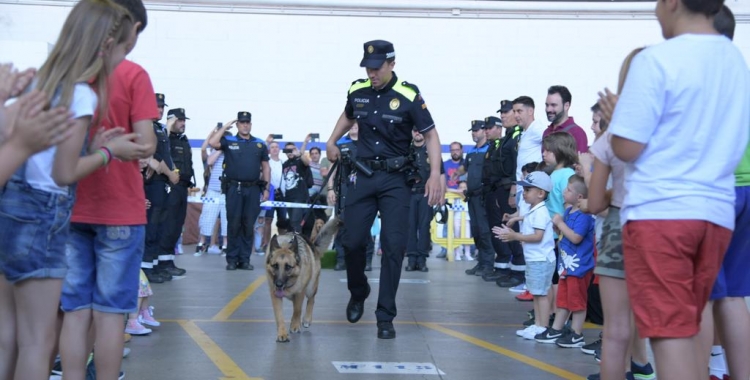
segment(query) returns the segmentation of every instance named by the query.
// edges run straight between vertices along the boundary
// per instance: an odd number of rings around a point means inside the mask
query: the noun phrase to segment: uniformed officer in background
[[[174,263],[175,256],[174,251],[178,240],[181,235],[187,212],[187,205],[188,189],[194,185],[193,180],[194,174],[192,162],[192,154],[190,144],[185,132],[187,118],[184,108],[177,108],[168,110],[168,120],[169,140],[171,151],[171,156],[175,169],[179,176],[178,182],[171,186],[167,199],[165,214],[164,230],[160,240],[159,270],[166,272],[173,276],[180,276],[185,274],[186,270],[176,267]]]
[[[237,119],[225,124],[220,131],[212,136],[209,143],[213,148],[223,151],[225,156],[224,161],[223,184],[227,205],[228,243],[226,259],[227,263],[226,270],[253,270],[250,260],[254,242],[254,224],[260,213],[260,203],[269,199],[269,192],[270,170],[268,149],[264,141],[251,135],[252,126],[250,113],[243,111],[238,113]],[[236,122],[238,131],[237,136],[224,136],[224,132],[231,128]]]
[[[366,68],[368,79],[355,80],[349,89],[344,112],[340,116],[326,147],[328,159],[333,162],[341,158],[336,142],[357,122],[359,126],[358,154],[357,161],[347,181],[347,195],[344,207],[343,245],[346,253],[347,279],[351,296],[346,310],[347,318],[351,323],[357,322],[363,314],[365,300],[371,292],[364,271],[366,263],[365,255],[366,245],[375,216],[379,210],[382,222],[381,241],[383,252],[378,303],[376,311],[378,338],[391,340],[396,334],[392,322],[397,313],[395,299],[400,279],[407,236],[407,219],[403,217],[408,211],[410,192],[404,171],[407,161],[413,128],[424,135],[429,155],[438,158],[441,153],[440,141],[431,116],[416,86],[399,79],[393,70],[395,63],[395,51],[389,41],[377,40],[364,43],[364,57],[359,65]],[[425,184],[425,195],[430,206],[444,202],[445,180],[440,173],[441,160],[431,160],[431,170]]]
[[[505,127],[508,132],[501,138],[504,129],[501,119],[494,116],[485,118],[485,127],[490,146],[487,152],[483,170],[483,186],[485,207],[490,228],[503,225],[503,214],[512,214],[516,210],[509,205],[509,199],[511,192],[515,187],[515,176],[517,157],[517,143],[521,133],[515,130],[515,122]],[[495,281],[504,287],[514,287],[525,283],[525,264],[520,244],[516,242],[504,242],[497,239],[491,239],[496,255],[494,270],[485,268],[482,277],[487,281]]]
[[[406,252],[408,260],[405,271],[417,271],[428,272],[426,261],[431,249],[430,223],[433,216],[432,207],[428,205],[428,199],[424,196],[425,190],[425,181],[430,175],[430,161],[424,136],[413,129],[413,140],[410,155],[412,167],[406,170],[407,182],[411,187],[410,207],[408,217],[409,228]],[[444,169],[441,161],[440,169],[442,174]]]
[[[165,94],[157,93],[156,98],[159,114],[159,119],[152,122],[157,141],[156,151],[147,164],[144,174],[144,186],[146,198],[150,201],[151,205],[147,212],[147,219],[144,255],[141,266],[149,281],[153,283],[162,283],[166,280],[171,280],[172,276],[167,272],[158,270],[159,242],[162,234],[169,186],[175,184],[180,180],[177,173],[173,171],[174,167],[172,160],[168,132],[165,126],[159,121],[163,117],[165,104]]]
[[[477,263],[474,268],[465,270],[465,274],[481,276],[488,267],[490,272],[494,264],[495,253],[492,243],[492,238],[482,197],[483,193],[482,182],[483,169],[485,162],[485,156],[489,147],[485,130],[485,122],[481,120],[472,120],[470,130],[475,146],[467,152],[464,165],[460,166],[453,175],[456,178],[467,173],[467,184],[466,197],[469,210],[471,233],[478,252]]]
[[[329,177],[327,186],[327,205],[334,206],[334,213],[343,223],[342,206],[346,198],[346,192],[347,186],[343,186],[342,179],[346,180],[351,173],[350,168],[350,163],[346,163],[335,168]],[[337,141],[337,145],[341,151],[346,151],[345,155],[351,159],[357,157],[356,141],[358,140],[358,126],[356,122],[350,129],[349,133]],[[339,229],[333,244],[333,247],[336,252],[336,263],[334,267],[335,271],[346,270],[345,259],[345,255],[341,240],[343,229]],[[374,253],[374,240],[371,238],[367,240],[365,272],[372,271],[372,260]],[[337,176],[337,170],[342,170],[341,174]]]

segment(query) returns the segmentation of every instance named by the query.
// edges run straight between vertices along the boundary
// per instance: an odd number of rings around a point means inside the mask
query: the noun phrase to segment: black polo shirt
[[[268,150],[265,142],[252,136],[245,140],[238,135],[236,136],[223,136],[220,141],[221,146],[220,148],[224,153],[224,175],[229,180],[245,182],[257,181],[261,179],[261,168],[262,162],[269,160]]]

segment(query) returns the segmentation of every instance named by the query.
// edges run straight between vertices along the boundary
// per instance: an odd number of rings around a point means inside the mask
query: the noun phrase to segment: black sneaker
[[[60,376],[62,376],[63,372],[62,371],[62,366],[60,356],[56,357],[55,361],[51,370],[51,375]]]
[[[481,264],[477,263],[473,268],[467,269],[465,270],[465,274],[470,275],[474,275],[478,272],[483,270],[483,266]]]
[[[474,274],[476,276],[484,277],[486,275],[492,275],[490,274],[494,273],[494,268],[490,267],[485,267],[481,269]]]
[[[550,327],[543,332],[535,336],[535,341],[540,342],[538,343],[552,344],[556,343],[557,340],[564,336],[562,330],[556,330]]]
[[[601,348],[600,348],[596,350],[595,351],[594,356],[595,360],[599,363],[601,362]]]
[[[241,263],[237,264],[237,269],[244,270],[254,270],[254,266],[252,264],[243,262],[244,263]]]
[[[158,265],[155,265],[152,270],[153,270],[153,273],[157,275],[162,277],[164,281],[171,281],[173,276],[169,273],[164,270],[165,269]]]
[[[589,355],[594,355],[595,351],[598,349],[600,350],[602,346],[602,333],[599,334],[599,339],[591,343],[585,345],[581,347],[581,351],[586,354]]]
[[[523,283],[523,279],[520,278],[516,276],[507,276],[497,280],[496,283],[499,287],[506,288],[512,288],[517,286]]]
[[[646,363],[643,367],[637,364],[631,360],[631,368],[632,378],[638,380],[651,380],[656,378],[655,372],[653,368],[650,363]]]
[[[589,375],[587,378],[587,380],[600,380],[601,376],[600,373],[596,373],[596,374]]]
[[[153,269],[149,268],[144,268],[143,271],[147,278],[149,282],[150,283],[154,283],[156,284],[165,282],[165,280],[162,276],[157,273],[154,272]]]
[[[562,335],[564,336],[558,338],[556,342],[557,346],[565,348],[576,348],[581,347],[586,344],[582,335],[583,334],[577,334],[574,332],[570,332],[572,333]]]

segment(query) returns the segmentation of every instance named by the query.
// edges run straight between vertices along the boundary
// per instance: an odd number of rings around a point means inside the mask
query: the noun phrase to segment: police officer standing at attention
[[[165,215],[164,231],[160,241],[159,270],[174,276],[180,276],[185,274],[186,270],[176,267],[174,263],[174,249],[181,233],[187,213],[187,205],[188,189],[194,185],[192,181],[194,176],[191,147],[185,131],[187,117],[183,108],[177,108],[168,110],[168,118],[169,140],[171,151],[171,156],[175,169],[179,176],[179,181],[171,187],[167,200]]]
[[[165,219],[165,208],[170,184],[176,184],[179,180],[178,174],[173,171],[174,167],[172,160],[168,132],[165,126],[159,122],[163,116],[165,104],[165,94],[156,93],[156,99],[160,118],[152,122],[157,141],[156,151],[148,163],[144,179],[145,194],[151,205],[147,212],[147,219],[144,255],[141,266],[149,281],[153,283],[162,283],[166,280],[171,280],[172,276],[168,273],[155,270],[158,266],[159,246],[159,240],[161,236]]]
[[[395,65],[394,46],[388,41],[377,40],[364,43],[364,57],[359,66],[365,67],[368,78],[354,81],[349,89],[344,111],[339,118],[326,147],[328,159],[332,162],[339,160],[340,152],[336,143],[352,126],[356,120],[359,126],[358,152],[357,162],[347,180],[347,195],[344,206],[343,244],[346,254],[348,288],[351,295],[346,311],[348,322],[357,323],[364,311],[364,302],[371,292],[364,272],[366,244],[376,213],[380,211],[382,223],[381,242],[383,252],[378,303],[376,311],[378,339],[395,339],[396,333],[392,322],[397,313],[395,299],[400,277],[406,243],[407,219],[402,216],[408,212],[410,192],[404,171],[412,137],[411,130],[423,133],[429,156],[439,157],[441,153],[440,141],[431,116],[416,86],[399,79],[393,69]],[[429,205],[442,204],[445,193],[445,178],[440,173],[441,161],[436,159],[430,162],[430,174],[425,183],[425,194]]]
[[[517,143],[521,133],[515,129],[515,122],[506,127],[508,131],[502,139],[503,123],[498,117],[490,116],[485,119],[485,126],[490,144],[483,170],[483,186],[485,207],[490,228],[503,225],[503,214],[511,214],[516,211],[509,206],[509,198],[512,190],[515,186],[515,176],[517,157]],[[488,281],[496,280],[497,284],[506,287],[513,287],[525,283],[525,263],[520,245],[516,242],[503,242],[498,239],[491,239],[497,255],[494,266],[494,272],[488,271],[486,267],[482,277]],[[512,114],[512,107],[508,112]]]
[[[408,258],[408,262],[405,271],[412,271],[419,270],[423,272],[428,272],[426,261],[431,248],[430,225],[433,215],[432,209],[428,204],[428,199],[424,196],[425,190],[425,179],[430,176],[430,161],[424,136],[418,132],[413,130],[413,140],[410,155],[412,163],[412,168],[407,170],[407,182],[411,187],[410,207],[408,216],[409,228],[406,253]],[[440,168],[443,174],[444,167],[441,163]]]
[[[225,156],[224,163],[223,186],[227,204],[228,242],[226,259],[227,263],[226,270],[253,270],[250,260],[254,242],[254,224],[260,213],[261,195],[263,201],[269,200],[269,192],[270,170],[268,149],[264,141],[251,135],[251,113],[242,111],[238,113],[237,120],[225,124],[220,131],[212,136],[209,143],[213,148],[223,151]],[[231,128],[236,122],[238,130],[237,136],[224,136],[224,132]]]
[[[492,237],[482,196],[482,182],[483,168],[485,164],[485,156],[489,148],[483,120],[472,120],[470,129],[475,146],[466,154],[464,165],[460,166],[452,175],[456,179],[463,174],[467,174],[467,184],[466,197],[469,209],[471,233],[478,252],[478,258],[476,266],[466,270],[465,274],[480,276],[492,270],[494,263],[495,253],[492,243]]]

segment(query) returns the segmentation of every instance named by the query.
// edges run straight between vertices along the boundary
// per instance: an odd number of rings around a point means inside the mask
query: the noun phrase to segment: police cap
[[[485,121],[485,128],[491,128],[495,126],[502,127],[502,122],[500,118],[494,116],[490,116],[485,118],[484,123]]]
[[[471,131],[476,131],[484,129],[485,125],[485,122],[482,120],[473,120],[471,123],[471,129],[468,130]]]
[[[242,112],[238,112],[237,118],[238,122],[250,122],[252,116],[250,112],[244,111],[240,111]]]
[[[496,112],[501,113],[505,113],[511,111],[513,108],[513,103],[509,100],[502,100],[500,103],[500,109]]]
[[[364,55],[359,67],[363,67],[375,69],[380,68],[387,59],[391,58],[395,58],[395,51],[392,43],[382,40],[375,40],[364,43]]]
[[[173,116],[177,118],[179,120],[183,120],[190,119],[186,117],[185,110],[182,108],[176,108],[174,109],[170,109],[168,112],[168,117]]]
[[[165,95],[160,93],[156,93],[156,98],[157,106],[160,107],[164,107],[168,105],[165,102]]]

